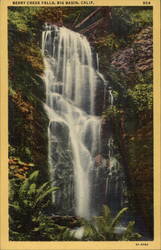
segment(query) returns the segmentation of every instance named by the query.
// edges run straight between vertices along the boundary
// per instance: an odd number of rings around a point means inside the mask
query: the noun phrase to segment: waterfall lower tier
[[[44,106],[49,118],[48,137],[48,157],[52,184],[60,188],[53,197],[53,201],[56,205],[57,211],[67,214],[75,214],[81,217],[88,218],[99,210],[102,204],[106,203],[106,197],[108,186],[106,178],[101,180],[100,172],[102,167],[107,173],[107,162],[103,163],[104,160],[101,155],[101,120],[99,116],[96,116],[98,108],[96,104],[98,97],[104,101],[104,78],[98,71],[98,64],[95,70],[91,48],[86,38],[80,34],[72,31],[63,27],[59,28],[55,26],[50,26],[50,29],[43,31],[42,36],[42,50],[45,68],[44,73],[44,80],[46,87],[46,103]],[[99,196],[103,195],[104,197],[96,203],[95,194]],[[99,184],[102,181],[103,193],[101,194]],[[110,93],[111,102],[113,102],[112,89]]]

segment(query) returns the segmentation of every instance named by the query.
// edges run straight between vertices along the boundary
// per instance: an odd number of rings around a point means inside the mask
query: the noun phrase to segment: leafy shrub
[[[124,208],[118,212],[116,216],[113,218],[110,210],[108,206],[104,205],[103,208],[102,216],[93,217],[91,221],[84,221],[84,232],[83,239],[86,240],[110,241],[127,240],[137,240],[141,238],[140,234],[134,232],[134,226],[135,222],[129,222],[127,226],[124,231],[125,232],[119,233],[117,233],[117,226],[120,224],[121,220],[128,208]]]
[[[9,201],[10,201],[9,207],[10,217],[10,240],[31,240],[36,238],[40,238],[44,239],[44,235],[46,235],[48,231],[52,228],[54,223],[48,220],[44,213],[45,209],[49,206],[51,198],[50,197],[51,193],[56,191],[58,189],[55,187],[51,187],[50,182],[46,182],[39,186],[38,182],[39,171],[35,170],[29,177],[22,181],[23,180],[12,179],[10,182],[10,197]],[[47,224],[52,224],[52,227],[48,228]],[[50,234],[48,238],[51,238]]]
[[[152,84],[137,84],[133,89],[129,89],[128,92],[129,96],[131,97],[132,101],[136,108],[137,112],[148,111],[148,110],[152,110],[153,97],[152,96]]]
[[[139,8],[139,9],[136,7],[116,7],[112,8],[112,22],[111,29],[117,36],[122,37],[126,37],[132,34],[137,32],[148,25],[152,25],[152,9],[150,8]]]

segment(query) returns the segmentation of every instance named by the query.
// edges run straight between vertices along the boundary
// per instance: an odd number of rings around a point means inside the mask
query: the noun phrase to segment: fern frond
[[[115,229],[114,228],[120,221],[122,217],[128,209],[127,207],[122,209],[121,209],[112,221],[111,225],[110,226],[111,229]]]
[[[29,188],[28,194],[31,195],[36,193],[36,184],[34,183],[32,183]]]
[[[31,182],[35,182],[36,181],[39,174],[39,172],[40,171],[36,170],[29,176],[28,180]]]
[[[42,202],[45,197],[49,194],[56,191],[57,190],[59,189],[57,187],[53,187],[47,190],[47,191],[43,193],[38,196],[35,202],[35,206],[40,202]]]
[[[103,210],[102,208],[103,212],[103,217],[107,220],[111,219],[111,213],[110,209],[107,205],[103,205]]]
[[[46,182],[37,189],[37,195],[36,193],[37,198],[43,191],[44,193],[44,191],[48,186],[51,182],[52,181],[47,181],[49,182]]]

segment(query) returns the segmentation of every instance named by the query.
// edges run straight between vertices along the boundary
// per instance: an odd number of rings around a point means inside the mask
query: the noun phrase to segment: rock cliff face
[[[135,62],[134,57],[135,59],[134,53],[134,49],[132,48],[126,48],[117,52],[112,55],[111,65],[117,69],[119,71],[120,71],[123,76],[129,76],[130,78],[130,75],[135,73]]]
[[[113,54],[111,58],[111,65],[121,72],[121,74],[125,77],[129,77],[133,74],[136,74],[136,72],[141,72],[139,73],[149,70],[151,70],[153,66],[153,50],[152,45],[153,47],[152,27],[147,27],[137,34],[136,37],[131,45],[131,47],[120,50]]]
[[[134,53],[135,67],[135,71],[138,71],[143,72],[149,70],[151,70],[153,67],[153,37],[152,33],[153,33],[152,27],[148,27],[144,29],[136,36],[136,38],[133,43],[134,47]]]

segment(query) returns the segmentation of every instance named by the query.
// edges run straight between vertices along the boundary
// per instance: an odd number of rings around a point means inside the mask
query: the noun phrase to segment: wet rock
[[[54,137],[55,135],[55,141],[59,142],[59,144],[63,145],[64,148],[67,148],[68,147],[69,135],[69,129],[67,125],[65,123],[61,122],[54,121],[50,123],[50,130],[53,135]]]
[[[74,208],[74,194],[73,171],[73,165],[72,154],[71,145],[69,137],[69,129],[67,125],[63,122],[54,121],[50,123],[50,130],[52,134],[50,144],[51,151],[50,160],[52,167],[53,165],[51,172],[51,176],[54,181],[54,185],[59,188],[56,193],[54,198],[56,206],[56,210],[57,214],[63,215],[64,214],[73,214]]]

